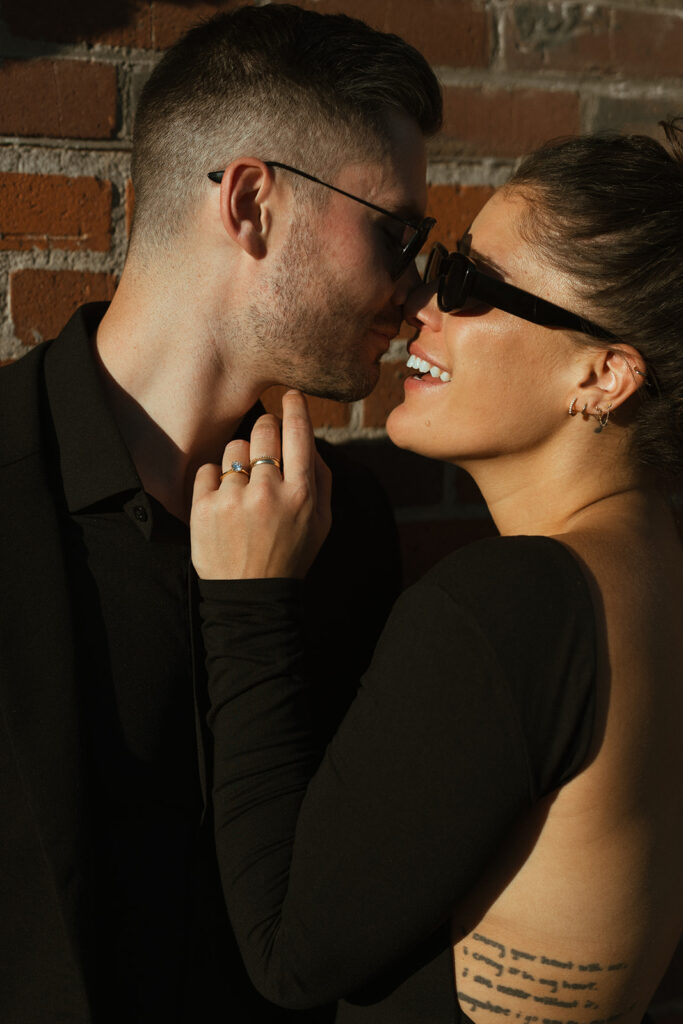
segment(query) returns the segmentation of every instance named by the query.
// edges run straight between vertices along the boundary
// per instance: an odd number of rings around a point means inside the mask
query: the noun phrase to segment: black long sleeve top
[[[591,737],[595,668],[595,620],[587,581],[574,557],[559,542],[538,536],[486,540],[450,555],[397,601],[353,704],[321,759],[310,726],[311,687],[302,668],[300,583],[288,580],[201,582],[202,612],[211,701],[210,722],[215,738],[215,805],[217,849],[228,910],[250,977],[268,1000],[300,1008],[342,998],[366,1006],[364,1020],[448,1020],[445,1010],[413,1017],[398,1005],[373,1017],[368,989],[381,978],[393,977],[382,993],[390,998],[427,955],[410,955],[429,946],[522,813],[579,770]]]

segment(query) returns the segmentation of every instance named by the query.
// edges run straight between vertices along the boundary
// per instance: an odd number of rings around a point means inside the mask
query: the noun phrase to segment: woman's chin
[[[413,418],[406,412],[405,403],[402,402],[391,411],[386,422],[386,428],[388,436],[394,445],[400,448],[420,453],[420,445]]]

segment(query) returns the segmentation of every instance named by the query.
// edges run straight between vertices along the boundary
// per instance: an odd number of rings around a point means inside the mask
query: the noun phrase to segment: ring
[[[281,460],[275,457],[262,455],[250,461],[250,468],[260,464],[268,464],[276,466],[279,469],[281,469]]]
[[[227,476],[232,473],[244,473],[249,479],[250,473],[249,469],[245,468],[240,461],[233,461],[230,468],[224,472],[220,474],[219,480],[222,481]]]

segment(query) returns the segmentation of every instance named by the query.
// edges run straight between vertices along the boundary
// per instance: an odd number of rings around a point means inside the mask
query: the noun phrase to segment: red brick
[[[345,427],[350,421],[350,405],[312,396],[307,396],[309,410],[314,428],[331,427]],[[281,400],[286,388],[278,385],[270,388],[261,396],[261,400],[267,410],[280,417],[282,411]]]
[[[584,127],[589,131],[617,131],[625,133],[644,134],[650,136],[665,145],[665,136],[659,125],[659,121],[669,118],[673,112],[670,98],[665,95],[652,98],[641,98],[600,96],[592,106],[590,115]]]
[[[476,88],[447,87],[444,92],[444,130],[428,147],[432,158],[459,156],[515,158],[532,150],[548,139],[559,135],[574,134],[580,130],[579,95],[569,91],[511,90]]]
[[[613,70],[611,56],[611,14],[608,8],[594,7],[585,8],[575,4],[567,9],[538,3],[519,3],[506,12],[504,24],[506,65],[511,69],[534,70],[544,68],[583,71]]]
[[[112,65],[85,61],[37,59],[7,61],[0,66],[0,133],[13,135],[104,139],[114,137],[117,121],[117,89],[116,68]]]
[[[126,182],[125,195],[125,223],[127,236],[130,236],[133,221],[135,202],[135,195],[132,181],[129,178]]]
[[[683,48],[683,19],[662,10],[646,12],[615,9],[612,38],[617,68],[620,72],[651,77],[659,79],[663,76],[673,76],[680,80],[681,70],[681,52]]]
[[[659,78],[663,75],[680,77],[680,54],[683,47],[683,19],[663,10],[640,11],[574,4],[565,8],[532,2],[516,4],[505,16],[505,52],[507,66],[511,69],[533,70],[538,69],[637,75]]]
[[[461,67],[486,67],[490,64],[493,36],[492,15],[476,0],[405,0],[401,3],[378,0],[305,0],[299,6],[325,13],[342,13],[361,19],[377,29],[397,34],[413,45],[433,64]]]
[[[116,285],[114,274],[74,271],[56,271],[25,269],[10,274],[10,307],[16,336],[27,345],[32,345],[56,335],[81,303],[111,299]]]
[[[31,5],[19,0],[4,0],[2,13],[4,21],[13,34],[23,38],[65,43],[102,43],[115,46],[150,47],[152,38],[152,11],[153,3],[149,0],[128,0],[124,4],[117,0],[61,0],[58,4],[51,0],[32,0]]]
[[[174,2],[170,0],[156,0],[152,5],[152,46],[156,49],[165,49],[177,41],[183,34],[200,21],[211,17],[217,13],[230,10],[244,5],[244,0],[228,0],[222,3],[198,3],[185,4]]]
[[[371,394],[364,400],[362,422],[364,427],[384,427],[388,415],[403,399],[403,381],[412,372],[406,367],[405,359],[400,361],[386,361],[381,363],[379,382]]]
[[[451,251],[455,248],[457,242],[471,224],[477,214],[496,190],[492,186],[465,186],[456,184],[430,186],[427,214],[436,218],[437,222],[429,241],[439,241]]]
[[[59,249],[106,251],[110,246],[112,191],[111,183],[88,177],[69,177],[58,175],[36,175],[8,173],[0,175],[0,249],[61,248]]]

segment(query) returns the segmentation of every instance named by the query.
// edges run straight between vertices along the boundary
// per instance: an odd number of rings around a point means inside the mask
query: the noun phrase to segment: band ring
[[[250,474],[250,470],[244,467],[240,461],[233,461],[230,468],[220,474],[219,480],[222,482],[224,478],[233,473],[241,473],[245,475],[249,478]]]
[[[250,468],[262,464],[267,464],[274,465],[279,471],[281,468],[281,460],[276,457],[262,455],[250,461]]]

